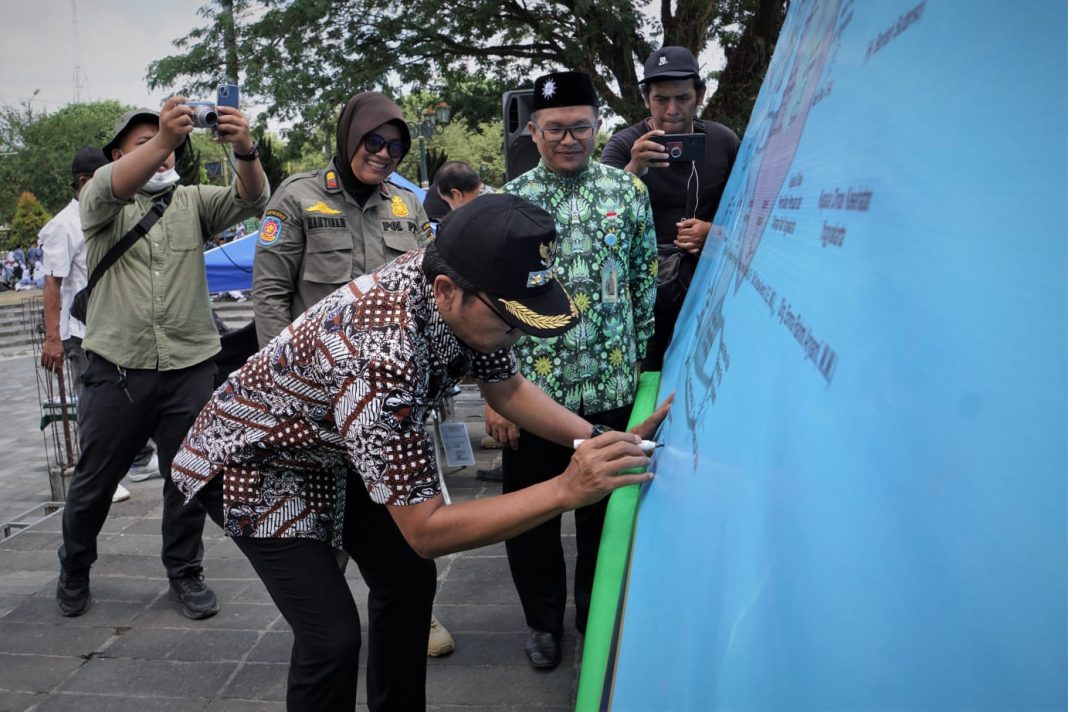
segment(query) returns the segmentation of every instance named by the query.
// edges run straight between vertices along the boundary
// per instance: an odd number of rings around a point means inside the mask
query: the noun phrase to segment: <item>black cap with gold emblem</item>
[[[521,198],[506,193],[481,196],[447,215],[439,225],[435,242],[437,250],[445,262],[486,294],[492,307],[507,322],[527,334],[540,337],[556,336],[566,331],[576,323],[579,315],[576,307],[556,278],[552,266],[557,237],[554,220],[548,212]]]

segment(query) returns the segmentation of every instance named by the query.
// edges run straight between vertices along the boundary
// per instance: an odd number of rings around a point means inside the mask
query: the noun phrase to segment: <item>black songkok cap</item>
[[[591,77],[584,72],[572,71],[556,72],[540,76],[535,81],[531,111],[536,111],[547,108],[578,106],[586,105],[596,107],[600,104]]]

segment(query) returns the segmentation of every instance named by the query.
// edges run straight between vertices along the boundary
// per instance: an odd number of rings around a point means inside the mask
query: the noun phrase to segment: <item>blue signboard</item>
[[[677,393],[654,465],[658,477],[642,491],[609,704],[611,710],[802,709],[1065,709],[1068,705],[1068,526],[1068,378],[1068,284],[1067,4],[1059,2],[794,0],[665,363],[661,393]]]

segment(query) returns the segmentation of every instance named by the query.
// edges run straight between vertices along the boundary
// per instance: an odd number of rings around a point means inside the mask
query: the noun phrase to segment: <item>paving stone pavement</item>
[[[93,607],[83,618],[65,619],[55,611],[54,594],[58,570],[59,514],[44,517],[0,543],[0,712],[144,712],[253,712],[282,710],[292,635],[247,561],[209,520],[205,533],[205,576],[220,598],[221,613],[202,622],[185,619],[167,597],[167,582],[159,559],[160,479],[137,482],[123,481],[132,494],[130,501],[114,505],[99,542],[100,557],[92,572]],[[564,664],[547,674],[528,667],[522,648],[527,631],[509,573],[503,543],[438,559],[439,588],[434,612],[455,638],[457,649],[451,656],[428,660],[427,700],[430,711],[560,712],[574,708],[582,638],[571,627],[564,636]],[[5,382],[3,426],[0,430],[0,524],[50,499],[32,358],[24,356],[0,360]],[[479,464],[445,475],[454,502],[498,494],[500,485],[475,479],[475,467],[488,467],[495,452],[477,448],[482,433],[481,402],[472,387],[456,399],[456,417],[467,422]],[[353,565],[346,573],[366,626],[366,588]],[[568,514],[563,524],[570,579],[574,556],[574,519]],[[361,663],[358,710],[366,710],[364,669]],[[572,625],[575,611],[571,606],[566,619]]]

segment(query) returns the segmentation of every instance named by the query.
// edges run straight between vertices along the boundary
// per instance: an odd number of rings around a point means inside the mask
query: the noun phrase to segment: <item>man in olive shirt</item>
[[[89,571],[97,556],[96,541],[109,510],[113,491],[148,436],[156,442],[163,481],[162,556],[172,595],[188,618],[206,618],[219,611],[215,594],[203,584],[202,570],[204,510],[197,506],[188,506],[167,475],[177,447],[211,394],[215,367],[211,359],[221,348],[212,318],[202,250],[203,237],[261,212],[270,193],[244,113],[232,108],[218,106],[218,141],[231,144],[237,161],[237,179],[233,187],[179,186],[174,166],[194,127],[192,110],[181,96],[168,99],[159,113],[145,109],[127,112],[116,125],[113,138],[103,149],[111,163],[99,169],[80,194],[80,210],[90,272],[167,191],[173,191],[169,206],[155,224],[110,267],[96,285],[89,302],[83,347],[88,359],[78,420],[81,455],[70,484],[64,511],[57,603],[63,616],[82,616],[90,607]]]
[[[336,154],[325,168],[294,175],[280,185],[263,218],[254,261],[253,300],[257,335],[261,347],[281,332],[304,311],[345,283],[377,268],[408,251],[424,246],[431,237],[430,221],[415,194],[387,180],[411,146],[411,137],[401,109],[381,92],[362,92],[352,97],[341,112],[336,129]]]

